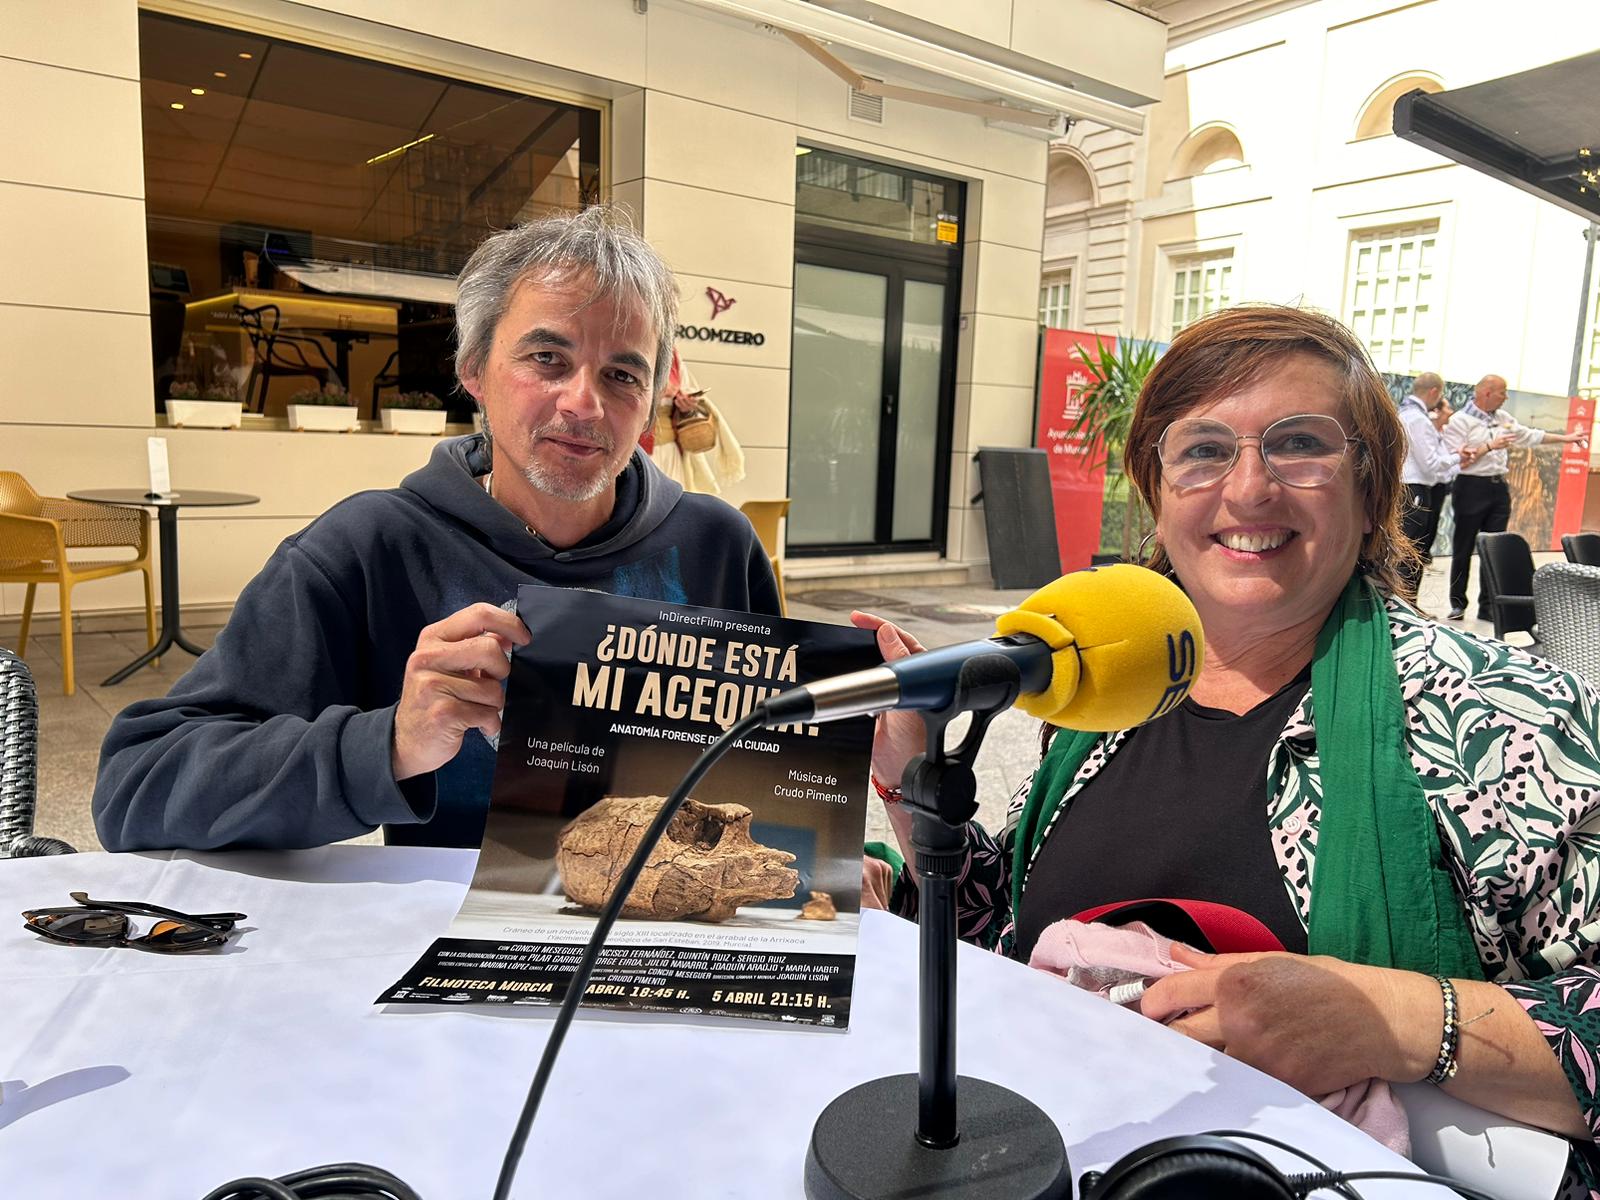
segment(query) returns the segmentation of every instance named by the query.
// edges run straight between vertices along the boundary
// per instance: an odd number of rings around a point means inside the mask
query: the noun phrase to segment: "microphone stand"
[[[1019,1095],[982,1079],[958,1076],[956,1068],[956,889],[968,846],[965,827],[978,810],[973,763],[992,718],[1014,703],[1021,689],[1018,667],[1005,656],[984,654],[968,660],[961,668],[953,700],[947,709],[923,712],[928,749],[908,762],[902,780],[903,804],[912,809],[914,865],[919,878],[919,979],[920,1067],[918,1075],[901,1074],[867,1082],[837,1097],[816,1121],[805,1165],[805,1189],[808,1200],[887,1200],[891,1198],[957,1196],[965,1200],[1071,1200],[1071,1178],[1062,1137],[1045,1111]],[[972,713],[972,724],[956,748],[945,748],[946,727],[962,712]]]

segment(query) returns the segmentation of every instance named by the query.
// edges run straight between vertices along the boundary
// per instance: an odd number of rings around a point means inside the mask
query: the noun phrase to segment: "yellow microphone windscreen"
[[[1183,700],[1197,675],[1203,653],[1203,632],[1193,604],[1173,582],[1158,573],[1128,563],[1072,572],[1036,591],[1017,609],[996,621],[999,634],[1027,633],[1044,639],[1054,651],[1055,674],[1050,689],[1020,697],[1016,706],[1052,724],[1077,730],[1108,731],[1134,727],[1168,712]]]

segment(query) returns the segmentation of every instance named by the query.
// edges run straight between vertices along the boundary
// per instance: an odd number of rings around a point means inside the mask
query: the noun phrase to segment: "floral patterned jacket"
[[[1437,624],[1394,600],[1387,608],[1407,721],[1407,750],[1432,809],[1486,977],[1506,988],[1529,1012],[1561,1063],[1595,1139],[1600,1140],[1600,900],[1600,691],[1577,677],[1505,644]],[[1277,740],[1268,762],[1268,824],[1285,887],[1302,924],[1308,919],[1322,797],[1312,694],[1308,692]],[[1012,948],[1011,875],[1015,825],[1027,786],[1013,800],[1007,830],[997,839],[972,825],[967,866],[958,894],[958,928],[963,938],[1010,955]],[[1600,1157],[1592,1143],[1578,1148],[1561,1197],[1600,1199]],[[1049,821],[1046,839],[1072,800],[1127,739],[1120,732],[1106,736],[1087,757]],[[890,907],[914,919],[916,892],[902,871]]]

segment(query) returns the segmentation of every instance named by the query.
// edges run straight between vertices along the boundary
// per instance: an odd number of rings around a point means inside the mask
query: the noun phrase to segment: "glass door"
[[[789,545],[868,543],[875,541],[887,328],[888,276],[799,262],[796,267],[791,411]]]
[[[796,267],[791,387],[789,552],[814,554],[942,547],[947,481],[938,464],[947,457],[951,359],[952,290],[938,267],[834,250],[802,247]]]

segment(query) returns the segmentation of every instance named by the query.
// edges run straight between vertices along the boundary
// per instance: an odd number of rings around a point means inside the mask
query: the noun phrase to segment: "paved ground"
[[[144,646],[141,632],[79,634],[77,638],[77,695],[63,696],[58,640],[53,637],[31,639],[26,658],[35,675],[40,696],[39,833],[62,838],[81,849],[99,849],[88,812],[100,742],[114,714],[134,700],[163,695],[193,661],[180,651],[113,688],[100,687],[99,681],[136,656]],[[791,616],[843,623],[853,607],[869,610],[896,621],[930,647],[990,636],[995,617],[1025,597],[1026,591],[1001,591],[979,586],[854,590],[814,588],[790,595]],[[984,824],[997,829],[1002,823],[1007,800],[1031,772],[1038,756],[1038,722],[1013,709],[994,720],[980,754],[977,769]],[[1423,579],[1422,608],[1440,616],[1447,608],[1444,597],[1448,559],[1440,559]],[[868,838],[887,837],[883,807],[875,799],[869,808]],[[200,626],[187,630],[197,643],[209,647],[217,629]],[[1464,627],[1488,635],[1493,631],[1486,623],[1467,620]],[[1536,562],[1558,560],[1560,555],[1537,555]]]

